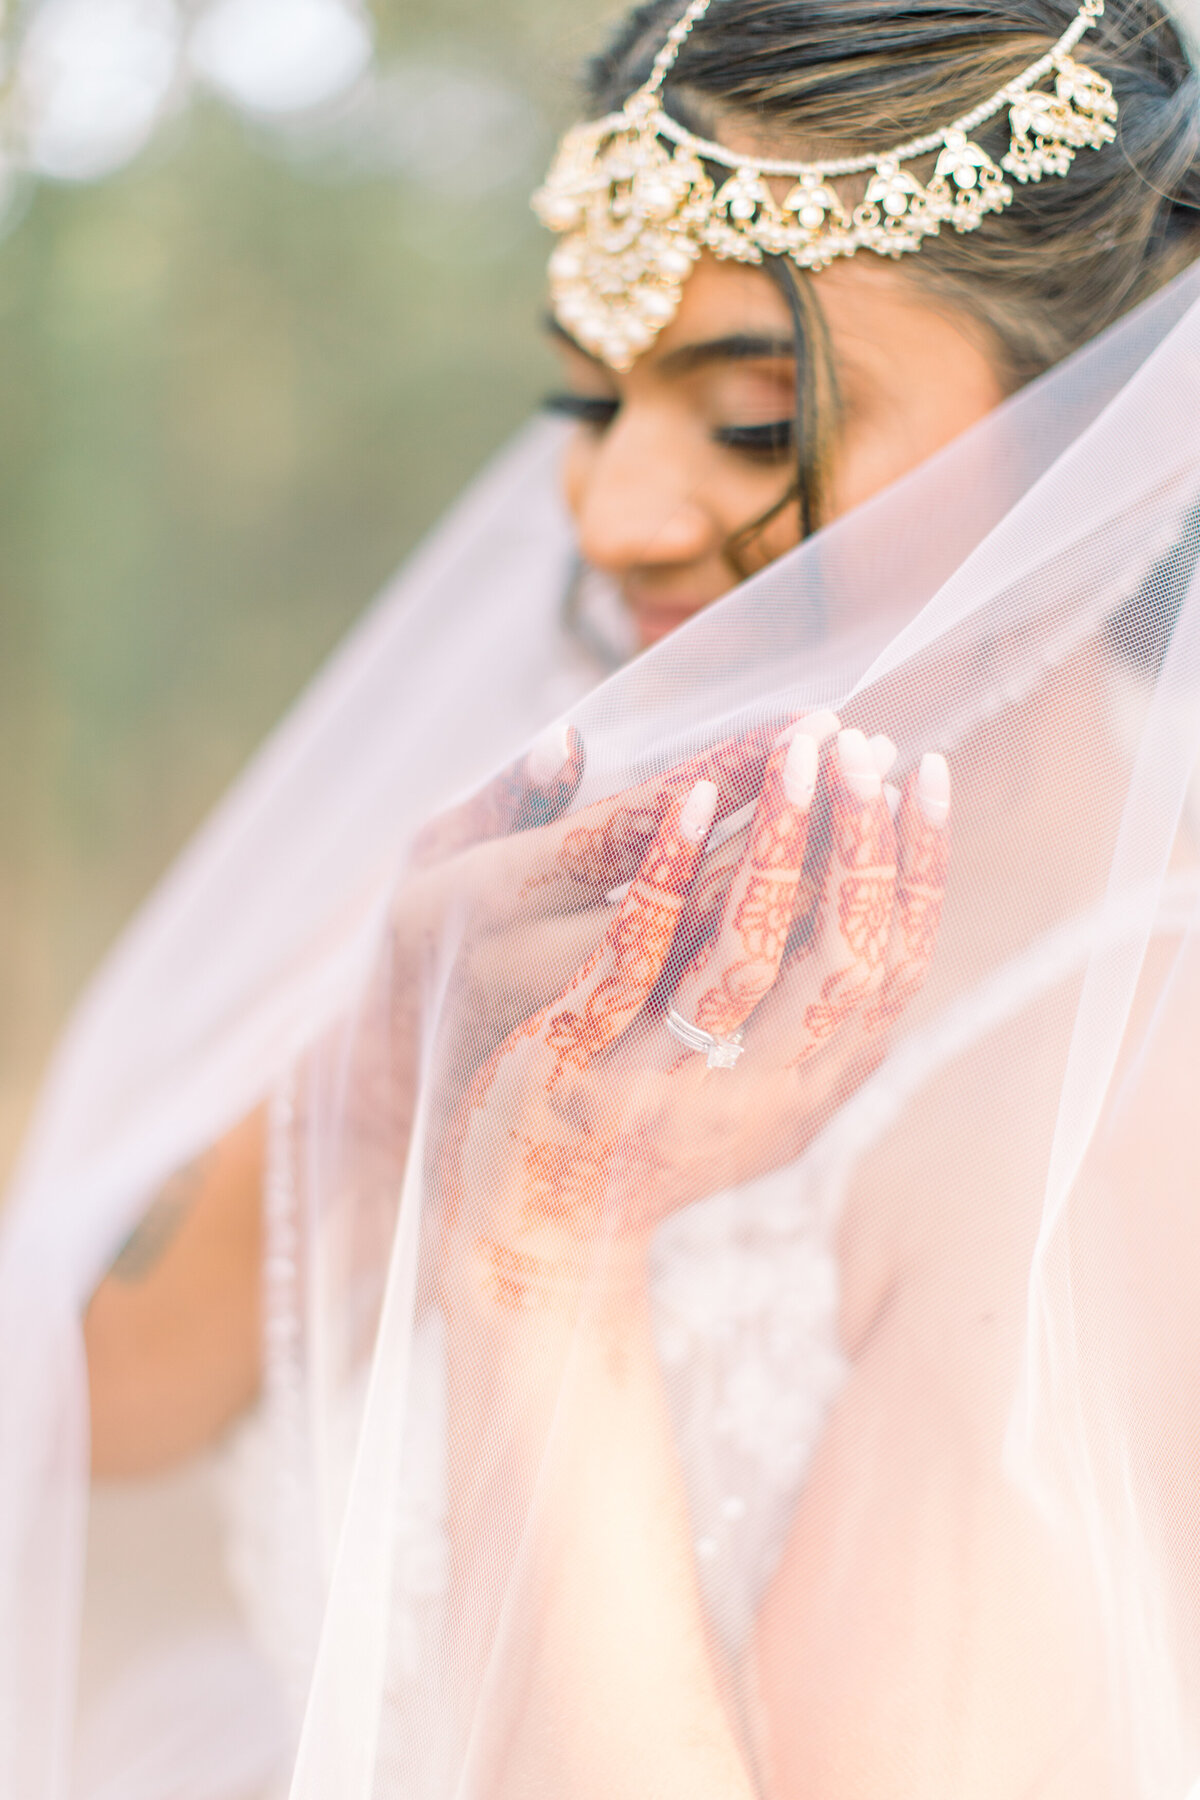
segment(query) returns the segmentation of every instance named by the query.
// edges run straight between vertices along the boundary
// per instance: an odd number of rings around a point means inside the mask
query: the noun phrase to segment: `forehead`
[[[761,269],[730,262],[720,262],[706,252],[683,285],[680,309],[644,356],[649,361],[702,338],[721,337],[745,332],[788,338],[792,335],[792,313],[777,284]]]

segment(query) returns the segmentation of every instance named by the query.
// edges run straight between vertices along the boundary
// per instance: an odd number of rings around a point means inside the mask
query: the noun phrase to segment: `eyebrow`
[[[661,369],[675,373],[686,373],[714,362],[795,358],[795,345],[792,337],[767,334],[738,333],[679,347],[665,354],[661,360]]]
[[[795,358],[795,345],[792,337],[761,333],[734,333],[722,337],[677,347],[663,355],[660,366],[663,371],[672,374],[684,374],[716,362]],[[599,365],[601,360],[581,346],[551,314],[544,321],[546,329],[551,336],[588,360]]]

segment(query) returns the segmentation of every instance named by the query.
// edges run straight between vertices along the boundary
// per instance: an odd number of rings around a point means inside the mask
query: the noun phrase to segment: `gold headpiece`
[[[683,128],[660,107],[660,90],[691,30],[708,10],[712,0],[692,0],[657,55],[650,76],[617,113],[569,130],[533,206],[544,224],[563,238],[549,261],[554,315],[582,346],[617,370],[627,370],[676,314],[685,280],[701,253],[756,264],[766,255],[789,255],[800,268],[819,269],[862,248],[893,257],[916,250],[947,221],[959,232],[971,230],[1014,199],[1002,169],[1022,183],[1067,173],[1078,147],[1099,148],[1114,138],[1117,107],[1110,84],[1069,54],[1103,12],[1103,0],[1084,0],[1074,21],[1050,51],[967,114],[935,132],[876,154],[808,163],[762,159],[736,154]],[[1007,106],[1010,110],[1011,146],[998,167],[970,134]],[[839,177],[868,176],[861,202],[848,207],[830,184]],[[937,152],[933,175],[923,184],[903,165]],[[718,188],[704,165],[732,171]],[[793,184],[779,199],[768,184],[775,180]],[[1053,74],[1054,92],[1033,91]]]

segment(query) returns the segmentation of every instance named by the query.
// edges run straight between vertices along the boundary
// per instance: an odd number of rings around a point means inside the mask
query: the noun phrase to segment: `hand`
[[[584,748],[575,730],[556,725],[536,741],[527,754],[420,832],[391,903],[386,937],[362,1003],[327,1046],[340,1064],[337,1085],[346,1098],[341,1130],[354,1184],[364,1196],[383,1195],[377,1228],[384,1242],[391,1231],[397,1182],[409,1141],[418,1082],[425,993],[449,927],[455,938],[451,987],[439,1027],[453,1068],[471,1070],[493,1053],[511,1030],[553,997],[611,922],[617,910],[607,896],[633,876],[662,820],[701,777],[718,786],[720,813],[729,814],[753,799],[766,762],[771,738],[763,730],[746,732],[667,772],[564,818],[584,773]],[[721,891],[714,885],[696,927],[720,905]],[[710,873],[718,883],[729,878],[719,868]]]
[[[528,1017],[482,1066],[440,1149],[452,1267],[497,1305],[534,1309],[579,1278],[597,1241],[643,1248],[653,1227],[673,1209],[794,1158],[883,1056],[887,1031],[922,983],[933,952],[946,877],[949,774],[942,757],[926,757],[892,813],[881,779],[894,750],[886,739],[867,740],[828,717],[803,721],[780,738],[761,777],[753,821],[724,898],[719,924],[698,947],[686,927],[720,793],[704,778],[667,808],[627,895],[593,954],[557,998]],[[745,1056],[734,1070],[708,1070],[704,1057],[681,1049],[664,1028],[668,1005],[715,1036],[728,1037],[745,1025]]]
[[[611,895],[630,882],[668,812],[677,808],[698,780],[710,780],[718,789],[717,816],[722,818],[753,802],[762,778],[772,740],[765,730],[749,731],[634,787],[618,792],[569,817],[563,817],[582,780],[584,753],[577,732],[554,728],[517,764],[423,832],[394,900],[388,946],[393,993],[402,1008],[415,1013],[424,959],[430,959],[452,921],[456,938],[449,1004],[457,1062],[482,1063],[513,1029],[555,997],[617,915]],[[737,858],[726,853],[704,869],[691,894],[682,934],[699,943],[719,912]]]

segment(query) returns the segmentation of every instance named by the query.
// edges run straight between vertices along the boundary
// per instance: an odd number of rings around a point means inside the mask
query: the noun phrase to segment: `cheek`
[[[992,410],[1005,395],[992,368],[973,356],[955,358],[952,353],[945,359],[950,367],[898,390],[881,383],[847,422],[834,452],[830,512],[835,517],[858,505],[916,467]]]
[[[568,511],[572,518],[577,520],[581,514],[595,462],[597,447],[594,435],[585,429],[576,428],[568,440],[561,467],[561,488]]]
[[[914,444],[911,420],[896,421],[876,417],[846,425],[835,446],[827,496],[830,515],[835,518],[849,511],[883,489],[922,459]]]
[[[780,499],[795,485],[791,465],[758,465],[714,446],[705,429],[690,423],[656,434],[653,444],[632,442],[628,429],[620,434],[619,445],[586,428],[577,428],[568,439],[561,466],[561,489],[569,514],[577,523],[586,509],[594,482],[600,477],[607,483],[616,463],[621,479],[642,495],[662,489],[686,497],[688,505],[708,519],[712,551],[718,551],[766,514],[777,513],[760,532],[754,532],[738,550],[738,565],[753,570],[782,555],[799,541],[798,510],[790,501],[780,508]]]
[[[780,478],[769,495],[764,497],[761,505],[747,516],[751,518],[761,517],[775,507],[779,508],[765,525],[748,540],[739,560],[746,574],[752,573],[783,556],[798,545],[801,540],[799,501],[791,491],[794,485],[790,479]],[[781,488],[788,492],[788,498],[782,506],[778,506]]]
[[[778,464],[765,468],[748,467],[727,476],[722,499],[726,537],[736,541],[738,567],[746,574],[754,573],[784,555],[801,541],[800,520],[794,465]],[[767,522],[739,541],[739,535],[761,518]]]

